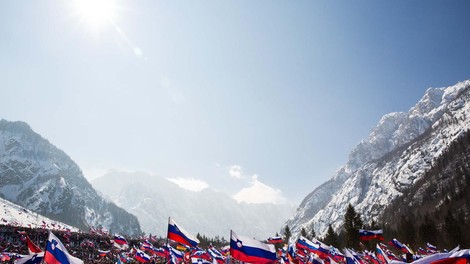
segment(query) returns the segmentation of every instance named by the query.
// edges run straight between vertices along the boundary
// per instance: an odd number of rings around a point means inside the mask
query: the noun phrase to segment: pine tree
[[[426,213],[425,217],[424,215],[424,220],[421,224],[418,229],[419,244],[432,243],[430,244],[436,245],[437,243],[437,239],[439,236],[439,232],[436,225],[429,215],[429,214]]]
[[[307,233],[304,227],[302,227],[301,230],[301,234],[303,237],[307,237]]]
[[[314,228],[314,224],[312,223],[310,227],[310,235],[307,237],[310,239],[312,239],[316,237],[315,229]]]
[[[346,210],[345,216],[344,217],[344,221],[343,228],[345,232],[345,240],[346,246],[352,248],[356,248],[358,247],[359,239],[359,229],[363,228],[363,223],[360,216],[355,210],[352,206],[353,205],[349,204]]]
[[[402,242],[413,247],[415,246],[416,238],[416,230],[414,224],[414,217],[412,214],[407,217],[403,215],[402,216],[400,220],[400,221],[398,230],[400,239],[402,240]]]
[[[284,240],[287,244],[288,243],[292,235],[291,231],[288,225],[287,224],[284,230]]]
[[[338,248],[340,247],[339,243],[338,236],[334,231],[331,225],[331,223],[328,228],[327,233],[324,239],[323,240],[325,244],[334,246],[334,247]]]
[[[457,222],[450,209],[449,209],[445,218],[444,227],[444,229],[446,237],[447,246],[452,247],[454,247],[461,244],[463,241],[462,231],[460,227],[460,223]]]

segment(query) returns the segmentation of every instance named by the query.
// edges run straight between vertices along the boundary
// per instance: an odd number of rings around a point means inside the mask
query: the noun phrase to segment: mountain
[[[457,245],[467,249],[470,245],[470,231],[466,226],[470,225],[470,130],[467,130],[449,145],[446,149],[435,161],[432,167],[418,180],[400,196],[390,202],[383,212],[381,221],[386,228],[385,232],[392,236],[399,236],[415,247],[429,242],[440,248],[451,248]],[[447,126],[456,120],[452,119],[447,121]]]
[[[113,232],[131,235],[141,234],[140,226],[136,217],[122,209],[100,197],[84,177],[79,167],[62,151],[36,133],[25,122],[11,122],[4,120],[0,120],[0,196],[5,199],[49,218],[86,230],[91,226],[102,226]]]
[[[238,203],[233,199],[224,193],[207,188],[198,192],[188,191],[160,176],[139,172],[130,173],[126,172],[111,171],[105,175],[92,181],[94,187],[118,205],[137,216],[145,232],[165,237],[167,231],[168,217],[171,217],[191,233],[204,235],[210,237],[218,236],[228,238],[231,229],[245,235],[261,239],[265,239],[270,236],[274,236],[277,231],[293,212],[293,208],[289,205],[255,204]]]
[[[367,139],[362,140],[351,152],[347,162],[330,180],[318,187],[308,195],[297,209],[296,213],[285,223],[292,231],[297,236],[302,227],[308,229],[313,225],[317,234],[324,235],[330,223],[336,231],[341,227],[346,208],[350,204],[361,214],[366,223],[380,221],[382,213],[392,201],[401,196],[416,183],[425,177],[425,173],[436,165],[436,161],[448,148],[455,141],[462,137],[470,127],[470,82],[468,80],[449,87],[441,88],[429,88],[421,100],[406,113],[401,112],[386,114],[372,131]]]
[[[44,226],[50,228],[55,228],[64,230],[69,229],[72,231],[78,231],[78,228],[73,227],[60,222],[58,222],[33,212],[25,208],[0,198],[0,220],[0,224],[6,224],[16,226],[26,227],[33,228],[41,228]]]

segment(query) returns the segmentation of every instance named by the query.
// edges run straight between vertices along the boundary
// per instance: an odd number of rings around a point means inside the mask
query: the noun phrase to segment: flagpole
[[[169,260],[169,256],[170,254],[169,241],[168,237],[169,229],[170,221],[170,217],[168,217],[167,232],[166,245],[167,249],[166,258],[168,264]]]
[[[231,258],[232,260],[231,254],[232,256],[231,251],[231,246],[232,234],[233,232],[231,228],[230,230],[230,236],[229,240],[230,238],[229,242],[230,240],[229,247],[229,254],[227,260],[228,258],[229,263],[233,262],[232,261]]]
[[[49,234],[46,240],[46,245],[44,249],[44,253],[43,258],[41,262],[41,264],[47,263],[45,261],[45,260],[47,252],[47,246],[49,242]],[[51,232],[50,229],[49,232]]]

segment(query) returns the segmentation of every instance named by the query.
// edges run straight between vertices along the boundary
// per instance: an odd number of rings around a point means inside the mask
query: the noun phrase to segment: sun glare
[[[111,25],[115,22],[116,16],[116,5],[114,0],[74,0],[74,8],[77,15],[79,17],[80,23],[86,24],[91,29],[95,31],[99,31]]]

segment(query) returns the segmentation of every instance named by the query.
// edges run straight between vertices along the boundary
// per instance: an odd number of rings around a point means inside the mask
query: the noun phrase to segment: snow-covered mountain
[[[166,237],[168,217],[172,217],[189,232],[210,237],[218,236],[228,238],[231,229],[248,236],[264,239],[275,234],[283,224],[292,214],[295,208],[289,205],[255,204],[238,203],[233,199],[224,193],[215,191],[207,188],[199,192],[191,192],[160,176],[139,172],[130,173],[126,172],[111,171],[105,175],[92,181],[93,186],[117,204],[137,216],[145,232]]]
[[[25,122],[11,122],[1,119],[0,124],[0,197],[22,206],[30,210],[58,221],[86,230],[91,226],[102,226],[113,232],[132,235],[140,234],[141,230],[137,218],[122,209],[100,197],[84,177],[79,167],[62,151],[54,146],[35,132]]]
[[[401,112],[388,114],[382,117],[379,123],[372,131],[367,139],[361,141],[351,152],[347,163],[328,181],[317,188],[304,199],[293,217],[286,222],[294,234],[298,234],[303,226],[306,230],[313,225],[317,234],[324,235],[330,223],[336,231],[340,228],[348,204],[353,205],[362,216],[366,223],[373,220],[378,221],[382,211],[390,202],[423,177],[424,173],[432,167],[435,161],[451,143],[462,135],[470,126],[470,81],[468,80],[449,87],[441,88],[429,88],[421,100],[406,113]]]
[[[63,223],[55,221],[51,219],[38,214],[18,205],[12,203],[4,199],[0,198],[0,224],[7,225],[26,227],[31,228],[45,228],[52,229],[65,230],[78,231],[79,229]]]

